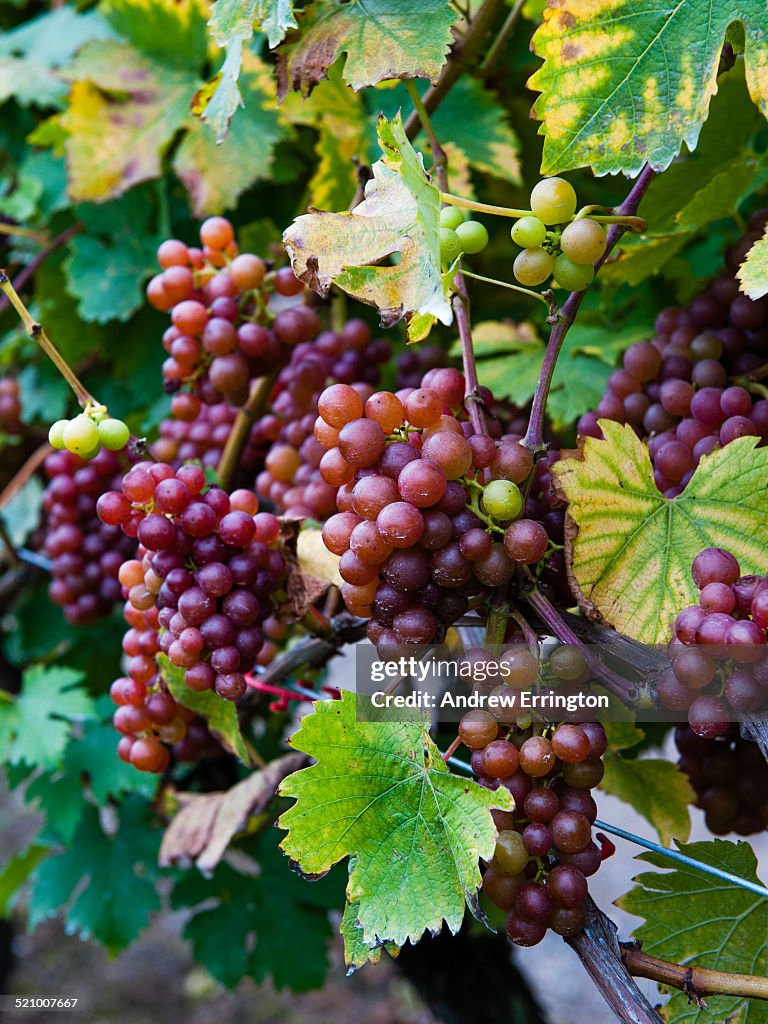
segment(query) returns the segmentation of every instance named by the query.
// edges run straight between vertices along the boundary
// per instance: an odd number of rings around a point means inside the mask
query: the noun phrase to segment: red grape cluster
[[[483,876],[483,890],[490,900],[507,913],[507,934],[516,945],[533,946],[542,940],[548,928],[563,936],[572,936],[584,928],[587,879],[599,869],[603,853],[591,837],[598,809],[589,791],[600,783],[603,775],[602,756],[608,744],[601,723],[542,725],[526,728],[504,724],[509,716],[503,709],[496,715],[481,709],[468,712],[460,722],[459,737],[472,752],[471,764],[480,784],[494,789],[504,785],[514,797],[515,811],[493,811],[499,831],[494,855]],[[533,674],[539,669],[536,657],[523,647]]]
[[[0,377],[0,433],[11,435],[17,435],[22,433],[24,428],[21,419],[21,411],[20,388],[17,380],[13,377]]]
[[[179,419],[174,414],[160,422],[159,437],[152,446],[152,454],[159,461],[178,467],[189,461],[198,461],[205,467],[215,468],[218,464],[238,411],[226,402],[222,401],[209,405],[201,404],[194,420]]]
[[[224,699],[238,700],[247,689],[244,674],[253,668],[264,643],[263,624],[272,611],[271,595],[287,574],[283,554],[275,547],[281,525],[271,513],[258,513],[258,499],[251,491],[237,490],[230,495],[218,487],[206,488],[203,469],[189,464],[176,471],[161,463],[138,463],[123,477],[121,490],[106,493],[98,500],[98,517],[140,541],[139,557],[122,565],[119,576],[131,607],[142,613],[156,607],[160,630],[159,647],[175,665],[184,669],[186,686],[195,691],[213,690]],[[137,654],[138,678],[129,663],[129,675],[146,684],[156,673],[154,654]]]
[[[678,766],[688,777],[696,793],[696,805],[703,810],[707,827],[713,834],[721,836],[732,832],[745,836],[761,832],[768,826],[768,766],[757,744],[741,737],[737,726],[732,725],[725,736],[709,739],[699,736],[690,727],[678,726],[675,730],[675,742],[680,755]]]
[[[420,387],[371,394],[365,401],[355,388],[340,383],[327,388],[319,398],[315,436],[326,450],[318,467],[324,480],[337,489],[337,513],[324,524],[323,536],[327,549],[340,556],[339,570],[343,580],[342,596],[350,613],[371,619],[367,635],[380,649],[397,650],[399,644],[430,643],[444,626],[457,620],[467,610],[469,597],[508,583],[517,565],[537,563],[549,549],[546,528],[534,519],[521,517],[523,501],[519,486],[532,472],[532,455],[518,441],[502,438],[498,444],[489,436],[474,433],[463,406],[464,377],[457,369],[436,368],[424,375]]]
[[[750,233],[727,254],[727,269],[684,309],[666,308],[655,319],[656,336],[650,341],[632,344],[624,353],[623,367],[610,374],[607,390],[594,413],[584,414],[578,424],[579,434],[602,437],[597,421],[602,418],[631,424],[641,437],[647,437],[658,489],[671,499],[682,493],[701,457],[741,436],[754,436],[768,442],[768,400],[751,394],[743,379],[768,362],[768,304],[765,299],[753,300],[741,293],[734,273],[754,239],[761,236],[768,218],[768,212],[760,211],[750,220]]]
[[[268,275],[264,261],[252,253],[239,253],[231,223],[222,217],[211,217],[200,226],[201,247],[195,248],[172,238],[160,244],[157,257],[162,270],[147,285],[147,298],[153,307],[171,314],[172,326],[163,334],[163,344],[168,356],[162,367],[166,391],[173,394],[172,413],[181,422],[196,421],[202,404],[214,405],[224,400],[237,407],[247,400],[250,380],[272,373],[284,360],[286,351],[316,335],[319,325],[317,314],[302,302],[304,288],[288,266]]]
[[[372,340],[370,330],[364,321],[355,319],[347,322],[340,332],[323,331],[312,341],[299,344],[292,352],[290,361],[278,375],[269,412],[256,423],[250,435],[253,447],[268,447],[263,468],[256,481],[256,492],[286,514],[324,520],[336,510],[336,489],[322,478],[318,468],[325,450],[313,433],[319,396],[329,381],[337,381],[354,387],[364,400],[371,395],[380,375],[380,368],[391,356],[390,344],[383,340]]]
[[[669,647],[673,665],[658,680],[658,695],[662,706],[675,711],[687,710],[691,727],[697,735],[710,739],[727,734],[733,716],[762,709],[768,696],[768,648],[765,641],[768,624],[768,578],[753,575],[742,576],[738,561],[731,553],[719,548],[708,548],[698,553],[692,564],[693,579],[700,592],[698,604],[683,609],[674,622],[674,635]]]
[[[45,516],[44,550],[51,560],[51,580],[48,591],[51,600],[62,607],[66,620],[74,625],[86,625],[109,613],[115,604],[121,600],[121,587],[117,577],[121,565],[135,550],[136,542],[124,535],[118,526],[101,523],[97,515],[97,501],[104,492],[120,484],[121,466],[119,455],[102,448],[98,455],[87,461],[67,451],[54,452],[46,457],[44,466],[49,482],[42,499]]]

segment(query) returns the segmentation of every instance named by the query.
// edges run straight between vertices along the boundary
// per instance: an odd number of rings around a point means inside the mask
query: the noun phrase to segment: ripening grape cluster
[[[54,452],[45,458],[44,469],[49,481],[42,499],[46,528],[44,550],[51,560],[51,580],[48,590],[51,600],[62,607],[66,620],[74,625],[86,625],[109,613],[122,596],[118,575],[121,565],[135,551],[135,542],[123,534],[119,527],[102,523],[97,516],[97,500],[104,491],[119,485],[121,474],[120,457],[115,453],[103,449],[90,462],[67,451]]]
[[[171,412],[178,421],[190,423],[197,419],[202,405],[215,405],[224,401],[238,407],[247,400],[250,380],[272,373],[284,360],[284,352],[315,336],[320,326],[316,312],[301,301],[305,288],[288,266],[269,274],[263,260],[257,255],[239,252],[231,223],[223,217],[211,217],[200,226],[200,247],[191,247],[176,239],[165,240],[158,249],[158,261],[162,271],[149,282],[146,293],[151,306],[170,314],[172,323],[162,337],[168,356],[163,365],[164,390],[173,395]]]
[[[104,449],[113,452],[122,450],[128,443],[130,436],[129,427],[121,420],[110,417],[102,406],[87,409],[70,420],[62,419],[54,422],[50,428],[48,438],[50,445],[57,450],[65,450],[85,460],[93,459]]]
[[[675,742],[680,755],[678,766],[688,777],[696,793],[696,805],[704,811],[706,827],[715,835],[722,836],[732,832],[744,836],[762,832],[768,825],[768,766],[758,745],[740,735],[738,726],[732,725],[725,735],[712,739],[699,736],[689,727],[679,726],[675,729]]]
[[[549,543],[545,526],[524,516],[520,486],[532,472],[532,454],[517,441],[476,434],[463,409],[464,377],[457,369],[439,368],[426,372],[419,388],[371,394],[365,401],[355,388],[342,384],[331,385],[319,398],[315,436],[326,450],[318,466],[323,479],[337,490],[337,513],[324,524],[323,536],[327,549],[340,556],[339,571],[344,581],[342,596],[350,613],[369,619],[368,636],[381,650],[396,651],[399,645],[431,642],[442,628],[464,615],[470,597],[509,582],[518,564],[535,564],[545,555]]]
[[[753,300],[740,292],[735,274],[739,263],[756,237],[761,237],[768,213],[760,211],[750,220],[750,233],[726,255],[726,270],[683,309],[667,307],[656,317],[654,339],[631,345],[624,354],[623,367],[613,372],[596,411],[582,416],[578,424],[579,434],[601,438],[598,418],[629,423],[648,443],[658,489],[671,499],[683,492],[701,458],[741,436],[754,436],[768,442],[768,400],[750,392],[747,376],[768,361],[768,304],[764,299]]]
[[[554,276],[553,285],[571,291],[583,291],[594,278],[594,263],[604,254],[606,247],[606,232],[597,220],[587,217],[574,218],[577,205],[577,196],[571,184],[558,176],[538,181],[530,195],[531,214],[517,219],[511,230],[512,241],[521,248],[513,263],[513,273],[519,284],[529,287],[541,285]]]
[[[19,382],[13,377],[0,377],[0,433],[11,435],[21,434],[24,428],[21,419],[21,403]]]
[[[681,610],[674,623],[674,636],[668,648],[673,664],[658,680],[658,695],[662,706],[675,711],[687,710],[691,727],[697,735],[710,739],[728,734],[732,718],[763,709],[768,697],[768,647],[765,642],[768,625],[768,578],[752,575],[742,576],[738,561],[731,553],[719,548],[708,548],[698,553],[692,564],[693,579],[700,592],[699,603]]]
[[[480,784],[493,789],[504,786],[516,801],[514,811],[492,811],[499,832],[494,855],[484,872],[482,888],[488,898],[507,913],[507,935],[517,945],[532,947],[542,940],[548,928],[565,937],[577,934],[584,926],[588,878],[599,869],[603,853],[592,838],[592,825],[597,816],[597,806],[589,791],[600,783],[603,775],[602,757],[608,744],[601,723],[515,724],[514,713],[502,705],[493,713],[480,709],[469,711],[459,725],[460,740],[472,751],[471,764]],[[509,665],[505,686],[517,691],[533,684],[539,672],[539,661],[528,648],[520,646],[504,653]],[[570,679],[575,660],[584,658],[578,650],[565,646],[550,666],[555,676],[562,667]]]
[[[138,463],[123,477],[120,491],[109,491],[98,500],[98,517],[140,541],[139,556],[120,567],[119,580],[127,590],[128,607],[141,614],[157,608],[159,647],[174,665],[184,669],[185,684],[193,691],[211,691],[228,700],[238,700],[246,690],[245,674],[253,669],[264,642],[263,622],[272,614],[271,594],[286,576],[286,562],[276,547],[280,526],[274,515],[258,512],[258,498],[252,491],[236,490],[230,496],[221,488],[207,486],[202,468],[189,464],[176,471],[162,463]],[[128,675],[145,685],[157,674],[154,656],[139,653],[129,661]]]
[[[370,329],[361,319],[348,320],[340,331],[324,331],[311,341],[301,343],[292,350],[290,361],[278,375],[269,405],[269,411],[255,423],[250,436],[250,444],[257,449],[267,448],[262,471],[256,479],[256,492],[286,514],[324,520],[336,510],[336,488],[323,479],[319,471],[319,465],[325,450],[314,435],[319,395],[330,381],[337,381],[354,388],[364,401],[372,394],[383,364],[389,360],[391,353],[390,345],[382,339],[372,340]]]

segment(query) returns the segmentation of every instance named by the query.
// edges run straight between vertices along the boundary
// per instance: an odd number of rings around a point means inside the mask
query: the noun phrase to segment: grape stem
[[[518,219],[523,217],[532,215],[532,211],[499,206],[468,199],[443,191],[441,197],[443,203],[450,205],[496,216]]]
[[[45,246],[48,242],[48,235],[44,232],[4,222],[0,222],[0,235],[16,236],[28,238],[36,242],[41,246]]]
[[[90,405],[99,405],[93,397],[84,386],[66,361],[51,342],[41,324],[32,317],[19,295],[5,270],[0,267],[0,289],[5,295],[17,313],[29,337],[37,342],[59,371],[73,392],[80,406],[84,409]]]
[[[577,314],[587,290],[579,292],[572,292],[562,307],[552,318],[552,326],[536,388],[533,399],[528,428],[523,443],[536,454],[545,449],[543,436],[545,409],[558,357],[567,333]],[[625,200],[618,209],[619,217],[634,216],[638,207],[655,173],[647,164],[640,173]],[[601,267],[626,230],[624,224],[616,223],[609,228],[605,252],[595,263],[596,272]]]
[[[422,100],[425,111],[429,114],[433,113],[448,93],[464,74],[476,72],[479,61],[480,51],[505,4],[505,0],[484,0],[462,37],[453,48],[436,84],[427,89]],[[422,126],[418,113],[415,109],[405,122],[406,137],[413,142]]]
[[[433,172],[439,176],[439,168],[444,167],[446,163],[446,154],[438,139],[431,121],[414,80],[406,79],[405,85],[417,116],[428,140],[433,160]],[[447,187],[447,182],[441,183],[441,188]]]
[[[706,1007],[705,996],[719,994],[768,1000],[768,978],[741,974],[733,974],[694,965],[684,966],[666,961],[643,952],[638,942],[619,943],[621,959],[632,976],[650,979],[661,985],[675,987],[685,993],[691,1003],[700,1007]]]
[[[536,291],[522,286],[480,275],[462,268],[462,276],[518,292],[543,302],[552,313],[553,311],[552,306],[542,293]]]
[[[514,4],[484,59],[480,69],[480,74],[484,77],[490,76],[494,71],[504,49],[513,33],[525,5],[525,0],[517,0]]]
[[[216,471],[220,486],[226,489],[231,482],[241,450],[246,440],[254,419],[264,411],[270,391],[276,375],[271,375],[259,378],[252,383],[248,400],[237,413],[220,458]]]

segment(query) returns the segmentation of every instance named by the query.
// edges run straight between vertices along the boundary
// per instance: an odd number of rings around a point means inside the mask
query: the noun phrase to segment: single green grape
[[[592,264],[604,254],[606,247],[606,235],[602,226],[596,221],[589,218],[585,218],[571,222],[563,229],[560,240],[560,246],[563,253],[573,262],[577,264]]]
[[[592,264],[581,264],[573,262],[567,255],[562,254],[556,258],[554,265],[555,276],[560,287],[566,290],[574,292],[582,291],[593,281],[595,274]]]
[[[481,504],[485,512],[500,521],[511,520],[518,516],[522,509],[523,504],[521,493],[518,487],[510,481],[500,479],[491,481],[485,486],[481,499]]]
[[[505,830],[498,833],[493,860],[493,864],[501,873],[512,875],[522,872],[526,867],[530,859],[530,855],[526,849],[521,834],[512,830]]]
[[[49,430],[48,439],[49,443],[54,449],[61,450],[65,449],[64,432],[70,421],[64,418],[53,423]]]
[[[461,253],[461,242],[455,230],[447,228],[440,228],[440,253],[441,261],[446,264],[450,264]]]
[[[460,225],[464,223],[465,218],[461,209],[454,206],[445,206],[440,211],[439,223],[441,228],[448,228],[454,230]]]
[[[99,434],[97,425],[86,414],[80,414],[70,421],[63,431],[63,439],[66,449],[72,453],[83,456],[99,446]]]
[[[520,218],[513,226],[511,230],[511,237],[513,242],[523,248],[536,248],[542,246],[546,239],[546,225],[537,217],[528,215]]]
[[[547,225],[563,223],[571,220],[576,210],[577,200],[576,194],[570,183],[560,177],[544,178],[535,185],[531,193],[530,202],[532,212]]]
[[[555,258],[542,247],[523,249],[517,256],[513,264],[513,272],[515,277],[520,284],[529,287],[541,284],[548,279],[552,272]]]
[[[487,230],[483,224],[477,221],[470,220],[461,224],[455,229],[463,251],[470,255],[476,254],[482,251],[487,246],[489,239]]]
[[[84,460],[89,461],[96,457],[102,449],[100,444],[98,444],[86,452],[79,453],[79,457]]]
[[[101,421],[97,426],[99,440],[102,446],[111,451],[117,451],[125,447],[130,436],[130,432],[128,427],[123,421],[113,418],[108,418]]]

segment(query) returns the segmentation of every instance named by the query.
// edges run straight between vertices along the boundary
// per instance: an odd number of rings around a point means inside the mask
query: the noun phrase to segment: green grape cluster
[[[127,425],[121,420],[109,417],[105,406],[88,406],[84,411],[70,420],[62,419],[55,422],[50,428],[48,438],[50,445],[57,450],[66,450],[86,460],[94,458],[102,448],[112,451],[118,451],[124,448],[130,438],[130,431]]]
[[[516,257],[513,267],[514,276],[520,284],[529,287],[540,285],[554,276],[554,284],[570,291],[581,291],[589,285],[594,277],[594,263],[605,253],[606,237],[604,229],[596,220],[586,217],[574,220],[577,204],[576,194],[571,184],[558,176],[541,180],[531,192],[530,205],[532,213],[517,220],[511,230],[511,238],[522,250]]]
[[[489,240],[488,233],[484,225],[477,221],[466,219],[461,209],[453,206],[447,206],[442,209],[440,215],[440,257],[443,265],[449,265],[461,254],[472,255],[479,253],[487,246]]]

